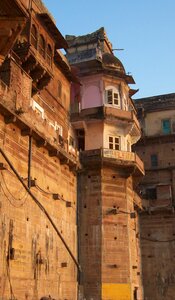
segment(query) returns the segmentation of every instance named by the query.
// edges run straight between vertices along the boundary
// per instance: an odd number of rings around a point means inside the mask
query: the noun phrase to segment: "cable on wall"
[[[2,180],[4,184],[4,185],[6,188],[6,189],[13,199],[13,200],[17,201],[21,201],[26,198],[27,192],[26,190],[25,192],[22,196],[20,199],[20,197],[18,198],[15,197],[14,194],[13,195],[6,183],[6,180],[5,180],[3,172],[1,172]],[[23,188],[22,188],[17,192],[20,194]]]
[[[55,231],[61,240],[68,252],[78,269],[81,273],[81,267],[71,251],[69,247],[64,239],[60,233],[57,227],[47,211],[44,207],[38,200],[27,186],[23,181],[18,173],[6,155],[2,149],[3,148],[0,148],[0,152],[12,170],[15,174],[16,176],[23,186],[28,193],[36,204],[42,211],[50,222]]]
[[[21,207],[26,203],[28,196],[27,192],[26,195],[26,196],[24,200],[21,204],[17,205],[16,206],[8,196],[5,191],[1,183],[1,188],[4,195],[12,206],[16,208],[20,208]]]
[[[146,240],[152,242],[158,242],[162,243],[175,242],[175,237],[174,239],[164,240],[159,240],[151,238],[149,238],[142,236],[138,234],[137,237],[138,238],[144,240]]]

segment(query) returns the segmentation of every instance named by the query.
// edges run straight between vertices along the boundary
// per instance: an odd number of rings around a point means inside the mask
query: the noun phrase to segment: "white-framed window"
[[[69,152],[74,155],[76,154],[75,145],[75,139],[71,136],[69,136]]]
[[[56,125],[56,130],[59,136],[63,136],[63,127],[60,125],[56,123],[55,127]]]
[[[118,90],[114,87],[107,87],[105,91],[105,103],[110,105],[114,105],[115,106],[120,107],[120,95]]]
[[[116,150],[120,150],[120,146],[121,142],[120,140],[121,140],[119,136],[110,136],[108,137],[109,145],[109,149]]]
[[[131,144],[128,140],[127,142],[127,152],[130,152],[131,150]]]
[[[123,108],[124,110],[128,110],[128,99],[124,93],[122,104],[123,104]]]
[[[55,131],[57,131],[58,135],[62,136],[63,134],[63,127],[60,125],[55,121],[55,123],[51,122],[49,122],[49,125],[54,128]]]
[[[71,136],[69,136],[69,146],[73,146],[71,147],[75,148],[75,139]]]
[[[34,100],[32,100],[32,108],[37,114],[41,116],[42,119],[44,119],[44,109]]]

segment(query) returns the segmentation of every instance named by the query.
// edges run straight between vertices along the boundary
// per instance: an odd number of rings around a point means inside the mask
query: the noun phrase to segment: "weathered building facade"
[[[55,25],[54,21],[40,0],[35,0],[2,0],[0,6],[0,143],[0,294],[0,299],[39,299],[45,296],[57,299],[64,299],[75,300],[77,296],[77,262],[76,195],[76,176],[75,171],[78,161],[77,154],[71,142],[73,138],[71,125],[69,119],[70,83],[76,80],[72,73],[67,61],[59,49],[67,47],[67,43]],[[19,176],[15,175],[14,170]]]
[[[4,0],[0,6],[0,244],[0,299],[38,300],[42,298],[61,300],[143,300],[142,276],[139,231],[139,213],[142,209],[141,199],[136,192],[137,185],[144,174],[144,164],[136,153],[132,152],[132,145],[138,141],[141,135],[140,126],[136,116],[136,111],[131,96],[136,92],[128,86],[134,83],[134,79],[126,73],[122,63],[113,55],[112,47],[103,28],[89,35],[79,37],[67,36],[65,40],[57,28],[52,17],[40,0]],[[66,57],[61,53],[60,48],[67,51]]]
[[[137,209],[141,209],[141,201],[134,190],[144,173],[143,163],[136,154],[132,152],[131,147],[140,137],[140,127],[136,117],[135,108],[130,96],[135,92],[128,87],[135,82],[131,76],[127,75],[121,62],[113,55],[112,46],[107,37],[103,27],[94,33],[83,36],[65,36],[69,46],[67,50],[67,57],[70,63],[76,70],[81,82],[80,88],[74,84],[71,99],[71,118],[72,126],[76,130],[82,168],[78,176],[78,208],[79,256],[82,272],[80,278],[80,299],[95,300],[101,299],[106,300],[143,299],[139,240],[137,236],[139,229]]]
[[[135,101],[142,130],[142,138],[137,144],[135,148],[145,164],[145,176],[140,185],[140,192],[144,202],[145,212],[142,212],[140,217],[141,233],[142,267],[143,271],[143,281],[145,297],[146,300],[167,300],[174,299],[175,290],[174,286],[175,280],[174,254],[175,250],[175,232],[174,228],[175,220],[174,208],[175,198],[175,159],[174,155],[175,147],[175,140],[174,136],[175,130],[175,94],[166,94],[157,96],[139,99]]]

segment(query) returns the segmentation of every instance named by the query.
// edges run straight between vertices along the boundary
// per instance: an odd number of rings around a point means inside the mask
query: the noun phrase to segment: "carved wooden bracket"
[[[19,35],[24,27],[26,23],[26,19],[23,17],[12,17],[8,18],[4,17],[0,17],[0,65],[2,64],[5,58],[13,47]]]

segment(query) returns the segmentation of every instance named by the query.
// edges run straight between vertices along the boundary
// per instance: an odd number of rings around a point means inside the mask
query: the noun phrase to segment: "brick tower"
[[[135,83],[132,76],[126,74],[124,67],[118,58],[113,55],[112,46],[107,37],[103,27],[94,33],[83,36],[65,36],[69,46],[67,53],[68,60],[79,76],[81,83],[79,88],[75,83],[72,87],[71,114],[72,127],[76,130],[82,168],[78,178],[79,216],[78,220],[79,242],[79,258],[82,269],[79,292],[81,299],[92,300],[127,300],[143,299],[141,276],[139,241],[138,237],[139,229],[138,210],[141,206],[140,199],[134,190],[140,178],[144,173],[143,163],[132,150],[132,145],[137,142],[140,137],[140,127],[136,116],[136,112],[131,97],[136,92],[128,86]]]

